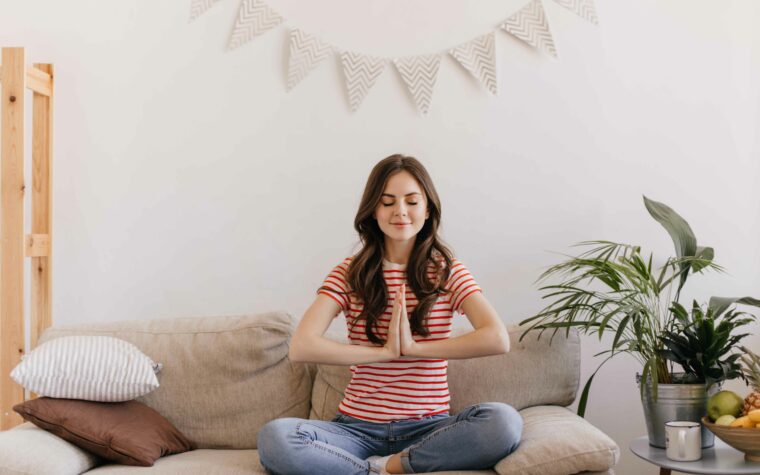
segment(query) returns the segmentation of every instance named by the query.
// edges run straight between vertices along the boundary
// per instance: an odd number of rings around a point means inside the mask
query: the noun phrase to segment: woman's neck
[[[384,248],[385,252],[385,259],[392,263],[405,265],[408,263],[414,244],[414,239],[409,239],[411,240],[401,242],[397,241],[386,240]]]

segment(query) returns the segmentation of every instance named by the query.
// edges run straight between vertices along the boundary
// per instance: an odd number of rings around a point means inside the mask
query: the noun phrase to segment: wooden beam
[[[41,69],[34,67],[27,68],[26,87],[36,93],[48,96],[52,95],[52,80],[51,75]],[[0,77],[2,76],[1,72],[2,68],[0,65]]]
[[[24,389],[10,378],[9,372],[19,363],[24,351],[24,167],[23,153],[24,147],[25,58],[23,48],[2,48],[0,102],[2,122],[0,140],[0,347],[0,430],[10,429],[22,422],[21,417],[11,410],[14,405],[24,400]]]
[[[52,72],[48,72],[45,68],[41,68],[37,66],[51,66],[49,65],[36,65],[27,68],[27,83],[26,87],[34,92],[48,97],[52,95],[53,84],[52,81]]]
[[[26,236],[25,247],[25,253],[26,257],[44,257],[49,255],[50,247],[50,240],[48,234],[29,234]]]
[[[39,71],[49,79],[48,95],[35,92],[33,96],[32,139],[32,228],[33,243],[43,241],[44,253],[36,254],[31,260],[30,348],[34,349],[42,332],[52,324],[51,314],[52,292],[52,173],[54,69],[52,64],[35,64],[32,69]]]

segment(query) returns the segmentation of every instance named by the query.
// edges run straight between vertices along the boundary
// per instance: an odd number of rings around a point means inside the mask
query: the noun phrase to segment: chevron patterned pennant
[[[314,36],[296,28],[290,30],[289,62],[288,66],[287,83],[287,90],[290,91],[303,79],[319,64],[332,54],[332,47]]]
[[[543,7],[540,0],[533,0],[522,8],[506,20],[500,27],[535,48],[555,57],[557,56],[555,45],[550,31],[548,21]]]
[[[243,0],[240,5],[237,19],[229,40],[228,49],[234,49],[249,41],[255,37],[281,24],[284,20],[281,16],[261,0]]]
[[[388,58],[375,57],[358,52],[339,49],[298,28],[292,27],[289,31],[289,52],[287,70],[286,89],[290,91],[338,49],[346,86],[349,107],[352,112],[358,110],[367,95],[385,69]],[[546,54],[557,57],[557,51],[542,0],[525,0],[525,4],[497,27]],[[494,30],[446,51],[489,91],[494,95],[498,95],[498,85]],[[392,60],[419,111],[425,116],[429,111],[440,64],[441,55],[445,52],[435,54],[405,57]],[[260,35],[284,23],[286,19],[268,5],[269,0],[241,0],[236,20],[227,44],[228,50],[236,49]],[[558,4],[593,24],[599,24],[594,0],[552,0]],[[190,22],[197,19],[216,4],[220,0],[191,0]]]
[[[191,6],[191,10],[190,21],[193,21],[204,13],[215,4],[219,0],[192,0]]]
[[[402,78],[406,84],[411,95],[418,108],[423,115],[427,114],[432,100],[433,91],[439,69],[440,59],[440,55],[427,55],[425,56],[418,56],[395,59],[394,63]]]
[[[496,96],[498,92],[496,68],[494,33],[489,33],[450,50],[449,54],[453,57],[491,92]]]
[[[594,0],[553,0],[557,3],[575,13],[582,18],[598,26],[598,20]]]
[[[350,108],[352,112],[357,110],[366,95],[384,70],[386,63],[385,59],[370,56],[359,53],[351,52],[341,52],[341,61],[345,78]]]

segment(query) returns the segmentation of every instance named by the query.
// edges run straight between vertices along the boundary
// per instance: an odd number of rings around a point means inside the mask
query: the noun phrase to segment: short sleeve
[[[342,312],[348,314],[350,306],[349,291],[349,287],[347,283],[347,273],[350,262],[350,258],[348,258],[333,269],[327,276],[318,290],[316,294],[323,294],[333,299],[340,307]]]
[[[450,272],[450,275],[445,288],[453,293],[451,295],[452,311],[463,314],[461,307],[463,303],[468,297],[476,292],[482,292],[476,281],[465,266],[458,259],[453,259]]]

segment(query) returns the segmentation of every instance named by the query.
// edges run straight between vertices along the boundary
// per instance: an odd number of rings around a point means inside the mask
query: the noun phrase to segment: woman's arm
[[[461,307],[475,329],[475,330],[461,336],[445,340],[425,342],[413,342],[402,347],[402,354],[408,356],[453,359],[462,359],[507,353],[510,347],[509,336],[507,330],[496,312],[481,292],[475,292],[466,298]],[[404,334],[409,331],[408,320],[406,325],[401,321],[401,342],[409,342],[410,338],[405,338]]]
[[[372,346],[348,345],[335,342],[323,337],[332,320],[336,317],[340,310],[339,305],[331,298],[323,294],[318,294],[317,298],[307,310],[296,329],[290,343],[289,354],[290,360],[296,362],[307,362],[340,365],[350,365],[392,360],[400,356],[400,346],[398,332],[398,326],[400,318],[400,300],[397,296],[389,327],[386,346]]]

